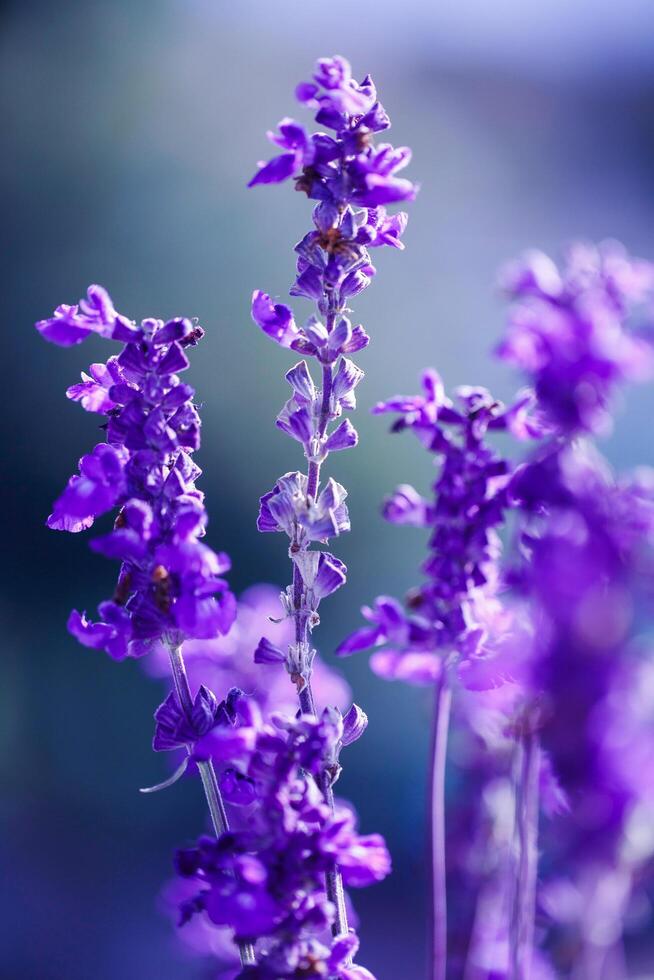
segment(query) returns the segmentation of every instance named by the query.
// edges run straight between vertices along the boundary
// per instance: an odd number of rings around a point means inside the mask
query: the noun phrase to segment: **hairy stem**
[[[335,919],[331,929],[334,936],[345,935],[349,929],[345,899],[345,894],[341,874],[335,861],[325,877],[327,898],[335,905]],[[317,715],[311,683],[310,680],[298,695],[300,709],[304,714]],[[319,783],[326,802],[333,813],[335,809],[334,794],[329,775],[324,773]]]
[[[215,834],[217,838],[229,829],[229,824],[213,764],[210,760],[197,762]],[[171,667],[176,693],[183,711],[190,717],[192,713],[193,699],[184,662],[181,645],[169,643],[168,648]],[[237,942],[242,966],[254,965],[256,963],[253,944],[245,942]],[[191,749],[189,745],[188,750],[190,755]]]
[[[539,801],[540,749],[538,737],[531,732],[522,736],[517,748],[517,765],[518,783],[516,791],[516,827],[518,851],[517,876],[511,925],[511,975],[517,980],[529,980],[531,973],[534,931],[536,886],[538,857],[537,852]]]
[[[445,777],[447,745],[452,694],[445,664],[435,692],[435,709],[431,750],[431,773],[430,818],[432,879],[431,980],[445,980],[447,967],[447,903],[445,837]]]
[[[324,437],[329,419],[330,415],[330,407],[333,377],[331,365],[323,365],[322,370],[322,398],[318,429],[318,435],[321,440]],[[309,462],[308,474],[307,495],[315,499],[317,494],[320,477],[321,463],[316,461]]]
[[[349,929],[342,876],[335,861],[325,877],[326,894],[335,907],[335,918],[331,928],[334,936],[347,934]],[[310,637],[306,612],[303,607],[303,581],[298,567],[294,563],[293,572],[293,593],[295,613],[295,639],[297,646],[310,647]],[[333,377],[331,365],[322,365],[322,396],[318,430],[318,436],[321,440],[325,435],[331,412],[331,398]],[[297,693],[301,712],[316,717],[317,713],[310,676],[305,681],[304,687]],[[307,484],[307,496],[315,500],[317,495],[320,481],[321,463],[313,460],[309,462]],[[319,782],[325,800],[333,814],[335,808],[334,795],[329,775],[325,772]]]

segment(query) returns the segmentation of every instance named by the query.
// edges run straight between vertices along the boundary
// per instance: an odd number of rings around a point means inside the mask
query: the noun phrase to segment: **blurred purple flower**
[[[640,311],[646,314],[645,326],[651,329],[654,306],[654,265],[642,260],[632,259],[618,243],[606,241],[598,247],[578,243],[570,248],[562,272],[541,252],[530,252],[504,269],[502,285],[514,301],[507,334],[499,348],[499,355],[528,376],[536,391],[539,402],[554,424],[567,434],[578,432],[603,433],[611,427],[610,411],[619,386],[625,382],[646,380],[654,375],[654,346],[651,336],[631,329]]]

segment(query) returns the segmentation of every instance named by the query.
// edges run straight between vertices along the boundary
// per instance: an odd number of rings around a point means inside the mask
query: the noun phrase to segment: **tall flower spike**
[[[432,872],[432,980],[445,980],[447,965],[444,778],[454,676],[465,687],[483,688],[502,685],[502,661],[497,648],[498,624],[505,618],[497,596],[499,545],[497,531],[512,503],[509,489],[512,466],[488,445],[487,434],[497,429],[521,435],[538,431],[528,412],[533,399],[526,392],[508,409],[493,399],[485,389],[465,387],[456,390],[454,401],[447,397],[439,375],[430,369],[422,377],[422,393],[413,397],[398,396],[376,406],[375,414],[398,414],[393,431],[411,430],[434,457],[439,472],[429,500],[406,483],[384,501],[383,515],[391,524],[430,528],[429,553],[421,569],[427,579],[408,594],[404,604],[389,596],[378,597],[373,607],[362,610],[367,623],[343,641],[336,653],[344,655],[375,647],[370,666],[379,676],[434,688],[434,712],[430,774],[430,821]]]
[[[549,802],[529,763],[539,752],[570,803],[549,839],[545,835],[550,880],[544,884],[539,904],[549,917],[553,933],[565,920],[568,935],[574,930],[584,963],[594,963],[597,974],[612,975],[611,956],[620,941],[627,904],[652,854],[651,842],[632,847],[634,814],[643,813],[643,784],[627,786],[616,773],[633,754],[626,735],[630,678],[638,674],[639,608],[650,601],[654,563],[654,477],[642,471],[629,480],[616,479],[589,439],[610,430],[615,399],[622,385],[651,375],[654,364],[652,339],[638,330],[654,299],[654,265],[631,257],[613,241],[599,246],[573,245],[561,272],[543,253],[532,253],[506,269],[502,281],[514,301],[507,333],[499,349],[500,356],[517,366],[534,386],[551,436],[517,473],[511,491],[526,513],[519,523],[512,579],[534,623],[526,686],[507,714],[506,728],[516,741],[520,773],[516,814],[520,846],[511,943],[512,970],[527,973],[532,955],[537,875],[538,808]],[[620,716],[621,738],[613,744],[607,719]],[[651,732],[642,732],[641,751],[651,752]]]
[[[104,650],[115,660],[141,656],[162,645],[168,651],[175,689],[158,712],[155,750],[183,746],[189,750],[214,720],[215,696],[203,686],[193,698],[186,674],[181,644],[188,638],[208,639],[230,630],[237,606],[223,576],[230,564],[226,555],[218,554],[202,542],[207,521],[202,492],[194,485],[201,471],[191,456],[200,446],[200,418],[193,401],[194,391],[178,377],[190,365],[185,351],[203,337],[202,329],[183,317],[166,322],[147,318],[139,326],[117,313],[107,292],[93,285],[78,306],[59,306],[52,318],[36,325],[46,339],[65,347],[77,344],[93,333],[125,344],[121,352],[104,364],[94,364],[66,394],[86,410],[105,415],[107,440],[81,459],[78,470],[55,503],[48,527],[76,532],[89,528],[98,516],[117,509],[113,530],[91,541],[92,550],[122,563],[114,595],[99,606],[100,619],[94,622],[75,609],[69,616],[68,629],[84,646]],[[198,764],[216,834],[227,829],[226,813],[210,760]],[[243,964],[254,963],[252,947],[242,943],[240,951]]]
[[[261,500],[258,525],[260,531],[280,531],[288,535],[294,580],[282,597],[284,610],[295,622],[294,638],[286,653],[263,637],[257,648],[257,661],[270,664],[283,662],[298,690],[300,708],[306,715],[316,715],[311,679],[315,655],[310,634],[319,621],[318,604],[345,582],[346,568],[334,555],[310,551],[312,541],[324,543],[350,529],[345,489],[332,478],[321,488],[321,470],[330,453],[355,447],[359,436],[346,414],[356,406],[354,390],[364,374],[348,357],[368,345],[369,338],[361,326],[351,324],[349,300],[369,285],[375,273],[368,250],[385,245],[401,249],[407,215],[386,213],[386,205],[415,199],[417,187],[398,174],[410,161],[410,150],[375,142],[375,136],[391,126],[369,76],[357,83],[344,57],[319,59],[311,81],[297,86],[297,100],[314,111],[320,131],[310,134],[300,123],[286,117],[268,137],[283,152],[258,168],[249,186],[295,180],[295,186],[314,202],[313,227],[296,246],[297,274],[289,294],[310,299],[316,304],[316,314],[300,327],[291,308],[257,289],[252,297],[252,317],[261,330],[275,342],[317,362],[321,373],[321,385],[316,384],[304,359],[285,375],[293,392],[277,417],[277,425],[302,446],[307,465],[306,473],[286,473]],[[335,866],[327,876],[327,892],[335,907],[334,936],[345,936],[348,929],[340,870]],[[324,773],[317,776],[329,807],[334,808],[332,783]]]

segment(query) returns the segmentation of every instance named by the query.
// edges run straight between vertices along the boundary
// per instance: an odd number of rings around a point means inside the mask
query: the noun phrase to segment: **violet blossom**
[[[389,855],[379,835],[359,836],[350,810],[327,805],[320,787],[325,777],[335,783],[340,769],[339,758],[342,748],[358,738],[365,727],[365,715],[354,705],[344,717],[335,709],[326,709],[320,718],[303,715],[295,719],[273,713],[272,722],[264,722],[255,703],[234,691],[231,700],[231,724],[219,724],[197,741],[194,751],[199,759],[213,759],[227,803],[243,808],[238,827],[215,840],[201,837],[195,846],[177,852],[177,874],[197,882],[198,891],[181,905],[182,923],[200,914],[219,926],[229,926],[243,943],[258,939],[258,964],[243,970],[239,977],[270,979],[328,976],[346,980],[361,980],[372,975],[351,963],[358,944],[354,934],[340,934],[333,942],[329,936],[338,912],[325,893],[324,880],[338,866],[346,884],[360,888],[380,880],[390,871]],[[252,789],[250,795],[243,793],[244,784]]]
[[[418,188],[398,174],[410,161],[410,150],[375,142],[375,135],[391,126],[369,76],[357,83],[346,60],[338,56],[317,61],[312,81],[299,85],[296,94],[300,102],[315,111],[317,124],[334,132],[308,133],[302,125],[287,117],[280,122],[277,133],[267,135],[283,152],[259,168],[249,185],[279,183],[292,177],[296,187],[314,201],[313,227],[296,246],[297,275],[289,294],[314,301],[317,314],[299,326],[291,308],[257,289],[252,297],[252,317],[264,333],[281,346],[315,360],[321,371],[321,388],[314,382],[306,360],[301,360],[285,375],[292,392],[277,418],[278,427],[302,446],[308,470],[287,473],[261,498],[258,530],[287,534],[294,580],[281,596],[285,615],[294,621],[294,639],[283,648],[263,635],[254,656],[259,664],[284,665],[297,689],[301,712],[317,717],[312,678],[315,650],[310,639],[313,629],[319,624],[319,604],[346,582],[346,566],[330,552],[310,549],[313,542],[323,545],[350,528],[345,488],[331,477],[321,486],[321,470],[330,453],[355,447],[359,436],[346,414],[356,407],[355,390],[364,374],[348,356],[364,348],[370,340],[361,325],[352,325],[348,301],[368,286],[375,273],[368,249],[385,246],[401,249],[406,214],[388,214],[385,205],[414,199]],[[332,929],[339,942],[349,932],[339,860],[326,876],[327,896],[337,910]],[[328,773],[317,776],[328,807],[334,812],[333,794]]]
[[[536,892],[539,787],[517,786],[531,812],[522,825],[527,836],[521,846],[525,874],[518,877],[513,941],[513,967],[528,973],[532,954],[534,906],[538,905],[549,917],[550,937],[574,927],[588,970],[609,970],[619,947],[634,871],[647,858],[647,849],[635,859],[626,857],[629,822],[642,806],[642,799],[612,775],[606,741],[598,731],[598,719],[606,704],[625,701],[617,692],[640,631],[638,609],[651,601],[654,564],[654,477],[642,470],[632,479],[616,478],[588,437],[611,429],[610,411],[623,384],[646,377],[653,365],[651,341],[634,329],[634,320],[654,299],[654,266],[629,257],[621,247],[612,244],[572,247],[563,274],[544,256],[535,254],[511,268],[507,278],[516,301],[506,340],[500,345],[500,355],[521,368],[537,392],[539,406],[549,422],[549,437],[516,474],[511,490],[524,513],[518,527],[518,547],[510,577],[519,598],[527,606],[534,625],[524,692],[507,713],[507,729],[516,736],[519,752],[545,753],[568,804],[564,813],[541,831],[549,852],[550,880],[543,885],[541,900]],[[563,894],[583,896],[576,919]],[[563,959],[558,965],[565,970],[572,966]]]
[[[88,298],[77,307],[59,307],[53,319],[36,325],[45,338],[63,346],[79,342],[92,331],[125,344],[120,354],[103,364],[93,364],[81,383],[68,388],[67,396],[87,410],[107,416],[107,442],[98,445],[80,460],[79,475],[73,476],[54,505],[48,527],[75,532],[90,528],[98,516],[118,508],[113,530],[91,541],[92,550],[122,563],[113,598],[101,603],[99,621],[88,621],[85,613],[71,612],[68,629],[85,646],[106,651],[114,660],[143,655],[163,639],[210,638],[229,629],[235,614],[235,602],[223,577],[230,564],[226,555],[216,553],[202,541],[207,521],[202,492],[194,485],[201,471],[191,456],[200,444],[200,419],[192,400],[195,391],[178,377],[189,365],[185,349],[198,343],[204,332],[188,319],[144,320],[139,327],[116,313],[109,297],[101,287],[89,287]]]
[[[184,350],[200,341],[204,331],[187,319],[162,320],[146,319],[138,326],[117,313],[106,291],[93,285],[78,306],[60,306],[52,319],[36,324],[43,337],[64,347],[80,342],[92,333],[124,343],[122,351],[105,365],[94,364],[80,383],[69,388],[67,395],[87,410],[105,414],[107,439],[79,462],[79,475],[73,476],[54,505],[48,527],[75,532],[89,528],[100,515],[117,508],[113,530],[91,541],[92,550],[122,563],[113,597],[100,604],[98,622],[75,610],[69,616],[68,629],[84,646],[105,650],[114,660],[141,656],[164,644],[167,648],[175,688],[156,712],[155,751],[184,748],[188,759],[195,741],[228,716],[229,702],[220,702],[204,684],[193,695],[186,673],[181,646],[186,638],[209,639],[231,628],[237,606],[223,576],[229,568],[229,559],[202,542],[207,521],[202,492],[194,485],[201,471],[191,456],[200,445],[200,418],[193,401],[194,391],[178,377],[190,365]],[[203,760],[198,765],[215,833],[223,832],[229,823],[211,763]],[[255,961],[251,946],[241,943],[238,949],[243,966]],[[165,785],[170,785],[185,768],[187,761]]]
[[[560,270],[544,252],[532,251],[505,267],[500,282],[513,301],[507,333],[499,348],[499,355],[528,376],[536,391],[539,403],[556,427],[565,431],[601,433],[611,428],[611,408],[620,385],[626,382],[646,380],[654,375],[654,349],[651,336],[641,328],[651,326],[651,306],[654,295],[654,266],[646,261],[631,258],[618,242],[605,242],[597,246],[578,243],[568,249],[564,267]]]
[[[507,431],[521,439],[540,434],[539,422],[531,413],[533,396],[525,392],[507,409],[482,388],[458,388],[454,402],[447,397],[437,372],[426,371],[422,380],[423,393],[415,397],[396,397],[375,407],[375,413],[398,413],[393,432],[410,429],[434,458],[439,470],[431,498],[425,498],[409,485],[402,485],[384,503],[383,516],[393,524],[429,528],[428,555],[421,569],[426,580],[409,592],[404,603],[384,595],[362,611],[368,623],[343,640],[337,651],[341,656],[375,647],[370,667],[385,678],[434,687],[435,700],[430,772],[431,793],[430,830],[432,865],[432,938],[431,971],[432,980],[445,980],[447,970],[446,845],[444,786],[453,678],[476,690],[502,686],[505,657],[500,656],[499,642],[510,624],[498,598],[500,542],[497,532],[513,502],[510,490],[513,467],[489,445],[487,436],[494,431]]]

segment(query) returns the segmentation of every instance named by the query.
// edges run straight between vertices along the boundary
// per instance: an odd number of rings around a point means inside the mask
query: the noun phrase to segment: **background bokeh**
[[[340,0],[310,5],[287,0],[5,0],[0,9],[2,309],[3,533],[0,675],[0,972],[1,980],[187,980],[206,976],[206,964],[186,958],[154,900],[170,869],[171,850],[203,827],[204,811],[198,788],[189,782],[157,797],[142,797],[136,789],[163,777],[166,762],[150,753],[151,717],[161,691],[134,663],[120,665],[76,645],[64,628],[70,607],[93,609],[113,583],[114,568],[87,552],[86,539],[48,532],[43,523],[51,502],[97,436],[97,420],[65,400],[64,389],[90,361],[108,355],[100,341],[66,352],[42,342],[31,326],[60,302],[75,302],[89,282],[102,282],[127,315],[197,316],[208,332],[188,374],[203,404],[204,440],[200,461],[211,517],[210,542],[234,556],[233,586],[238,592],[256,581],[285,582],[288,572],[282,539],[256,533],[257,500],[280,473],[299,465],[298,453],[272,422],[287,393],[283,375],[293,361],[256,331],[249,319],[249,296],[255,287],[283,296],[292,279],[292,246],[309,226],[308,202],[287,187],[246,191],[245,182],[268,149],[263,132],[295,108],[292,92],[320,54],[344,53],[360,76],[370,70],[394,122],[393,139],[415,149],[410,175],[423,185],[411,212],[406,252],[377,254],[378,279],[355,305],[374,342],[360,359],[368,377],[360,389],[359,450],[333,458],[332,473],[349,488],[353,532],[336,547],[351,569],[349,586],[326,603],[318,644],[328,660],[337,641],[357,624],[359,605],[381,591],[400,593],[411,583],[421,547],[420,534],[384,525],[377,512],[382,494],[404,479],[426,487],[431,472],[416,443],[387,434],[385,421],[368,416],[372,403],[396,391],[413,392],[422,366],[436,365],[449,384],[483,383],[507,397],[515,381],[489,356],[504,316],[493,282],[498,264],[531,244],[554,250],[573,237],[619,237],[633,252],[654,258],[654,19],[650,2],[473,0],[441,5],[429,0]],[[395,875],[356,900],[362,916],[363,961],[383,980],[423,977],[425,948],[424,777],[430,709],[427,693],[375,679],[360,656],[340,665],[372,720],[365,739],[349,751],[341,789],[360,809],[363,830],[382,830],[394,854]],[[635,392],[607,449],[616,466],[651,460],[652,389]]]

